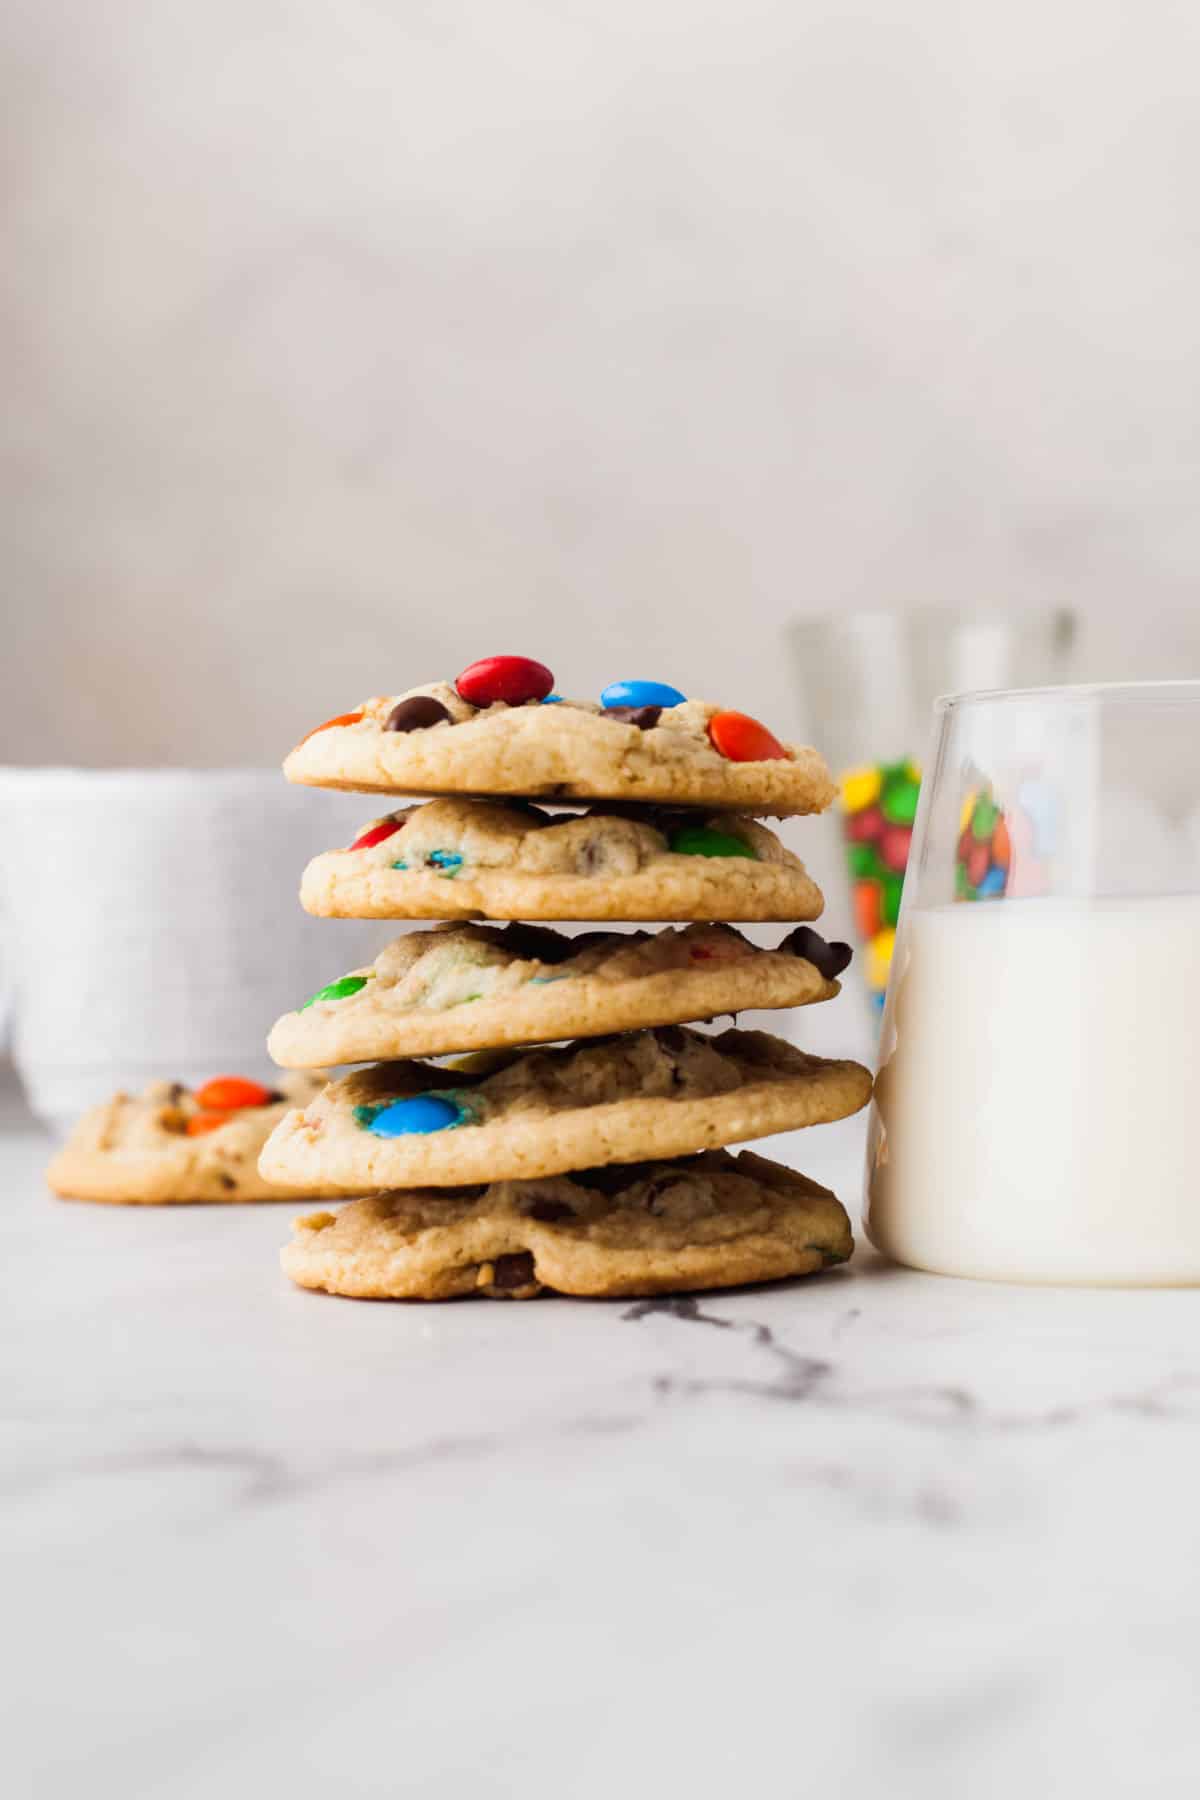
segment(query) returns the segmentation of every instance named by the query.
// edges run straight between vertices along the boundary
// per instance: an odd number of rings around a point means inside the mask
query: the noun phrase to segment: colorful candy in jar
[[[843,831],[853,890],[853,903],[857,928],[866,950],[863,965],[873,1002],[881,1009],[887,985],[903,883],[920,789],[920,769],[908,758],[892,763],[877,762],[852,769],[842,776],[840,801],[843,814]]]
[[[1012,848],[1008,821],[995,802],[989,789],[971,789],[964,798],[960,814],[959,833],[955,866],[955,889],[957,899],[974,900],[996,897],[1008,891],[1012,859]]]

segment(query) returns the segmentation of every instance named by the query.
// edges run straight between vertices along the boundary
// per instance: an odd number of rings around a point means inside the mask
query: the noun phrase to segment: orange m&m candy
[[[328,729],[355,724],[364,717],[364,710],[360,709],[355,711],[336,716],[313,728],[300,740],[300,744],[307,742],[312,736]]]
[[[786,759],[787,751],[766,727],[748,715],[734,711],[722,711],[713,715],[708,724],[708,735],[714,747],[724,758],[737,762],[749,762]]]
[[[244,1078],[227,1076],[211,1079],[196,1090],[194,1098],[203,1112],[221,1112],[265,1105],[273,1099],[271,1091],[261,1084]]]
[[[872,939],[883,925],[882,908],[882,890],[879,884],[869,879],[860,879],[854,883],[853,902],[856,925],[860,937],[865,941]]]
[[[186,1128],[186,1134],[190,1136],[203,1135],[229,1122],[230,1115],[226,1112],[203,1112],[189,1117]]]

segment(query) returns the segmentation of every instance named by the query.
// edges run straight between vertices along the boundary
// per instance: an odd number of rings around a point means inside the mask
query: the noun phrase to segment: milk
[[[902,923],[871,1132],[866,1229],[874,1244],[899,1261],[936,1272],[981,1278],[1038,1282],[1162,1284],[1200,1282],[1200,897],[1111,900],[1008,900],[913,911]]]

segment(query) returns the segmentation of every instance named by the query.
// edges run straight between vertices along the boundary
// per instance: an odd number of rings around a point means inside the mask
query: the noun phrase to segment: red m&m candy
[[[371,847],[387,839],[400,830],[406,821],[402,819],[385,819],[364,831],[349,847],[351,851]]]
[[[747,715],[734,711],[722,711],[713,715],[708,724],[708,735],[714,747],[724,758],[737,762],[749,762],[786,759],[787,753],[781,744],[764,725]]]
[[[897,873],[903,874],[907,862],[912,836],[911,826],[888,825],[881,834],[878,847],[880,856],[887,868]]]
[[[872,806],[846,817],[844,824],[846,838],[856,843],[876,843],[887,826],[879,806]]]
[[[459,696],[471,705],[482,708],[501,702],[513,706],[544,699],[553,690],[554,680],[552,672],[542,664],[531,659],[514,656],[495,656],[482,659],[472,664],[458,676],[455,685]]]
[[[273,1097],[272,1092],[259,1083],[244,1078],[227,1076],[212,1079],[196,1090],[194,1098],[203,1112],[222,1112],[267,1104]]]

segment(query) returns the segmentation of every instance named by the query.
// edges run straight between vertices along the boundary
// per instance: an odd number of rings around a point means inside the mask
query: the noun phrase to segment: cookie
[[[444,1054],[471,1049],[548,1042],[709,1018],[746,1009],[791,1007],[834,998],[840,988],[802,955],[800,932],[791,933],[776,950],[759,949],[726,924],[700,924],[652,933],[593,932],[572,938],[542,927],[512,924],[500,929],[465,924],[412,932],[392,942],[370,966],[338,979],[275,1024],[267,1048],[282,1067],[310,1067]]]
[[[403,795],[492,795],[574,800],[610,799],[688,805],[783,817],[824,811],[837,791],[823,758],[812,748],[780,744],[766,729],[742,714],[696,699],[665,706],[608,707],[576,701],[474,704],[463,698],[458,686],[439,681],[398,695],[374,698],[310,733],[287,757],[283,771],[290,781],[314,786]]]
[[[321,1211],[296,1220],[293,1239],[281,1252],[282,1268],[298,1285],[353,1297],[440,1300],[466,1294],[526,1300],[547,1292],[584,1297],[627,1297],[739,1285],[811,1273],[849,1258],[854,1245],[847,1215],[833,1193],[791,1170],[748,1151],[734,1157],[720,1149],[689,1158],[583,1171],[540,1180],[498,1181],[479,1187],[392,1192],[353,1201],[336,1213]]]
[[[676,811],[603,807],[584,813],[550,813],[533,806],[484,800],[444,799],[400,810],[371,823],[348,849],[319,854],[304,871],[300,901],[317,916],[371,918],[621,921],[694,920],[793,921],[819,918],[824,898],[799,859],[767,828],[739,815],[685,815]]]
[[[193,1091],[178,1083],[153,1082],[137,1097],[121,1093],[85,1113],[47,1169],[48,1185],[62,1197],[117,1203],[226,1202],[291,1198],[315,1192],[306,1179],[289,1188],[269,1183],[257,1172],[258,1157],[268,1136],[292,1107],[310,1102],[321,1091],[322,1079],[315,1075],[285,1076],[278,1090],[270,1090],[237,1078],[221,1077]]]
[[[477,1181],[536,1179],[580,1168],[676,1156],[844,1117],[864,1105],[872,1088],[868,1071],[854,1063],[813,1057],[764,1032],[730,1030],[714,1037],[675,1025],[549,1049],[484,1054],[482,1066],[443,1068],[412,1060],[378,1065],[332,1082],[317,1099],[282,1120],[263,1149],[259,1170],[269,1181],[302,1183],[311,1177],[319,1189],[353,1193],[394,1187],[451,1186]]]

